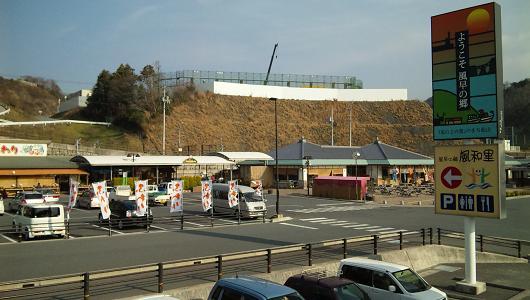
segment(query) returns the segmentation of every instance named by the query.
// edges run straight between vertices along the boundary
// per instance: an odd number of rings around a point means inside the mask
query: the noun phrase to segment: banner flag
[[[237,182],[234,180],[230,180],[232,181],[229,181],[228,203],[230,208],[232,208],[238,205],[239,203],[239,196]]]
[[[254,187],[256,196],[263,197],[263,185],[261,180],[254,180],[255,185]]]
[[[177,181],[172,181],[170,185],[170,204],[171,202],[170,209],[170,213],[177,212],[182,212],[183,210],[183,181],[181,180],[175,180]]]
[[[78,188],[79,184],[75,179],[73,176],[71,176],[69,186],[70,186],[69,195],[69,201],[67,207],[67,220],[69,220],[70,216],[70,212],[73,207],[75,207],[78,194]]]
[[[138,180],[140,181],[135,181],[135,194],[136,198],[137,210],[136,211],[138,216],[144,216],[147,212],[148,201],[147,180]]]
[[[101,211],[102,219],[107,219],[110,217],[111,213],[109,206],[109,201],[106,189],[106,183],[107,182],[104,181],[100,182],[92,183],[94,193],[99,200],[100,209]]]
[[[212,181],[208,180],[204,180],[206,181],[201,181],[201,196],[203,211],[207,211],[212,208],[212,196],[211,191],[212,185]]]

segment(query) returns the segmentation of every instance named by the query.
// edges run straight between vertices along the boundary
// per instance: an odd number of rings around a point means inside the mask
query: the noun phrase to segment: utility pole
[[[351,148],[352,144],[352,108],[350,104],[349,119],[349,145]]]
[[[268,84],[268,80],[270,73],[272,65],[276,50],[278,46],[278,44],[277,42],[274,46],[273,52],[271,57],[267,73],[264,86]]]
[[[166,153],[166,110],[166,103],[169,104],[170,102],[169,96],[166,95],[166,90],[164,86],[162,101],[163,103],[163,143],[162,147],[163,151],[163,155],[167,154]]]
[[[335,145],[334,144],[334,130],[333,126],[334,120],[334,107],[332,104],[331,116],[330,120],[331,126],[331,146]]]

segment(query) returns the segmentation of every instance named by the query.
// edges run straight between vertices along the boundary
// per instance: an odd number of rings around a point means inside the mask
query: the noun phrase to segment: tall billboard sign
[[[506,217],[505,208],[505,201],[504,174],[502,166],[504,166],[504,152],[501,144],[482,144],[478,145],[440,146],[435,148],[435,183],[436,187],[435,202],[435,212],[439,214],[458,215],[464,216],[494,218],[501,219]]]
[[[432,67],[433,113],[433,140],[473,139],[490,138],[503,138],[503,104],[502,48],[501,33],[500,6],[495,3],[489,3],[431,17]]]

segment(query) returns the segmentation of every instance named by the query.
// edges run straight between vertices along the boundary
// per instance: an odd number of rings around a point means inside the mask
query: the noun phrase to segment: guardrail
[[[377,254],[383,249],[402,249],[406,246],[414,246],[432,244],[435,237],[433,228],[423,228],[417,231],[401,232],[327,240],[313,243],[288,245],[286,246],[178,260],[97,271],[0,283],[0,299],[6,299],[24,297],[42,296],[66,298],[81,298],[88,299],[92,296],[105,295],[119,289],[115,286],[121,286],[128,289],[141,288],[143,293],[147,291],[162,293],[168,284],[174,286],[191,279],[200,279],[208,282],[212,282],[223,277],[225,273],[235,273],[245,271],[255,273],[265,272],[271,273],[274,266],[279,268],[286,265],[307,266],[312,266],[315,260],[339,259],[354,255],[367,254]],[[517,245],[517,256],[520,257],[522,241],[500,238],[480,236],[478,240],[481,244],[480,251],[484,250],[483,245],[488,244],[512,249]],[[436,228],[438,245],[447,239],[459,239],[464,235],[459,232]]]
[[[45,125],[66,124],[79,124],[98,125],[109,126],[112,124],[108,122],[83,121],[79,120],[56,120],[54,121],[27,121],[17,122],[13,121],[0,123],[0,127],[12,126],[33,125],[31,126],[38,125]]]

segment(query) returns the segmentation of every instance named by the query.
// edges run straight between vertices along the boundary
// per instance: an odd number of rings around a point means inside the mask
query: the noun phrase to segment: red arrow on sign
[[[453,189],[458,187],[462,182],[462,175],[460,171],[460,170],[455,167],[449,166],[451,167],[447,167],[442,171],[441,176],[441,181],[444,186],[450,189]]]

